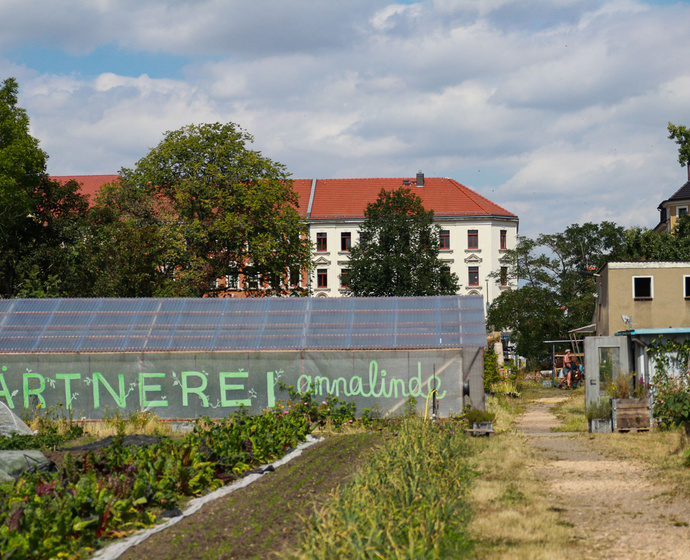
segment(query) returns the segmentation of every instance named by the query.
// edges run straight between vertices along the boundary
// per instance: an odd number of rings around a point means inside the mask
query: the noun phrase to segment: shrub
[[[492,347],[490,345],[484,356],[484,387],[487,392],[492,385],[502,380],[501,377],[498,366],[498,358]]]
[[[495,413],[483,410],[471,408],[465,412],[465,419],[470,426],[474,423],[485,422],[492,422],[495,418]]]
[[[586,413],[585,415],[587,420],[604,419],[611,418],[612,412],[611,403],[609,399],[601,399],[587,407]]]

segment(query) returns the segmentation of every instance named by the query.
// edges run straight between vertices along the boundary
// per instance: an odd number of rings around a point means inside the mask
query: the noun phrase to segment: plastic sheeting
[[[34,299],[0,300],[0,353],[129,352],[354,349],[415,349],[485,347],[486,338],[482,296],[436,296],[400,298],[263,298]]]
[[[0,399],[14,412],[64,406],[77,416],[96,420],[116,409],[125,414],[146,409],[165,419],[187,419],[202,416],[221,418],[243,407],[250,413],[257,414],[289,396],[283,386],[293,386],[301,392],[312,390],[315,397],[324,401],[329,394],[355,404],[358,411],[377,406],[382,413],[395,410],[413,397],[422,410],[431,391],[436,389],[442,416],[460,413],[463,405],[461,391],[465,350],[455,349],[421,350],[372,350],[358,351],[336,350],[225,352],[57,353],[0,355]]]

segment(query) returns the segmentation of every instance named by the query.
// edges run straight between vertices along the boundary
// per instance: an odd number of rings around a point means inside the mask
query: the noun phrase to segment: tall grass
[[[338,490],[331,500],[311,519],[300,550],[290,558],[329,560],[334,558],[363,559],[413,559],[460,558],[466,555],[471,545],[465,529],[470,519],[469,490],[473,476],[467,462],[469,447],[460,427],[453,422],[436,425],[413,417],[405,420],[397,433],[392,434],[351,484]]]

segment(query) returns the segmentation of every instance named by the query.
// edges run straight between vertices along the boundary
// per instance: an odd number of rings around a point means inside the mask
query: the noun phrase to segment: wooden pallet
[[[615,431],[619,433],[627,433],[632,432],[637,433],[642,432],[646,432],[650,431],[650,427],[630,427],[628,428],[617,428]]]
[[[646,398],[642,399],[619,399],[614,401],[614,418],[615,416],[614,430],[618,432],[641,431],[649,431],[651,424],[649,405],[649,399]]]
[[[494,435],[494,430],[486,429],[474,429],[470,428],[465,430],[465,433],[470,435],[474,437],[490,437]]]

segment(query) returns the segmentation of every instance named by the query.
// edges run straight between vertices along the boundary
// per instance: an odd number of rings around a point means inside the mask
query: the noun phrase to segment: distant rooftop
[[[405,187],[410,189],[421,198],[424,207],[428,210],[433,210],[436,217],[501,217],[517,221],[517,216],[462,184],[452,179],[435,177],[423,177],[422,185],[418,185],[418,177],[397,178],[311,179],[293,179],[293,188],[300,198],[299,211],[302,216],[314,220],[353,219],[362,220],[367,203],[375,202],[381,189],[392,190]],[[89,195],[92,200],[102,185],[119,180],[119,175],[88,175],[84,176],[53,176],[54,179],[64,182],[73,179],[82,184],[82,192]]]

